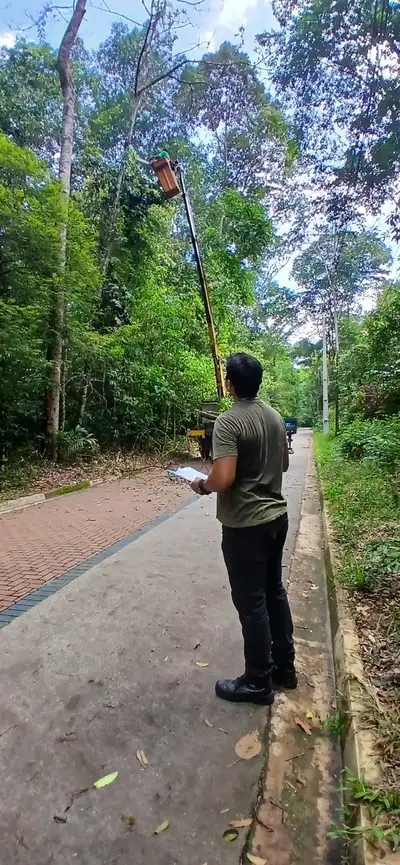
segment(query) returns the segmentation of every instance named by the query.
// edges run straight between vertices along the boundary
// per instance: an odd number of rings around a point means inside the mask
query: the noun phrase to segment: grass
[[[342,734],[342,730],[344,725],[344,718],[341,712],[339,710],[325,720],[324,727],[326,731],[336,738],[340,739]]]
[[[339,578],[347,587],[362,588],[369,588],[374,584],[379,563],[377,560],[375,571],[372,560],[372,546],[382,536],[382,544],[397,546],[398,552],[398,559],[400,563],[400,544],[397,538],[400,515],[400,508],[393,491],[393,478],[373,461],[366,462],[347,459],[341,453],[338,441],[316,432],[315,437],[315,449],[324,498],[328,505],[329,516],[338,546],[339,558]],[[379,549],[375,558],[379,559]]]
[[[353,775],[346,769],[344,775],[343,791],[345,803],[345,814],[347,822],[341,827],[334,826],[329,834],[334,838],[343,838],[348,841],[361,836],[365,837],[371,845],[384,852],[385,847],[394,852],[400,850],[400,794],[399,789],[379,787],[373,787],[362,778]],[[366,828],[356,823],[357,816],[361,805],[367,806],[369,815],[370,827]]]
[[[374,789],[360,779],[346,775],[346,799],[354,804],[362,803],[368,806],[372,823],[367,838],[374,844],[389,844],[392,849],[400,849],[400,690],[398,686],[398,654],[400,643],[400,541],[398,527],[400,523],[400,505],[392,473],[371,459],[367,461],[350,459],[341,452],[340,441],[317,433],[315,437],[315,450],[323,494],[336,545],[337,579],[347,588],[358,633],[365,673],[376,685],[380,699],[365,699],[366,724],[373,728],[380,753],[384,788]],[[354,826],[353,813],[344,826],[333,831],[349,840],[364,831],[360,826]],[[329,732],[338,735],[343,720],[336,714],[326,722]]]

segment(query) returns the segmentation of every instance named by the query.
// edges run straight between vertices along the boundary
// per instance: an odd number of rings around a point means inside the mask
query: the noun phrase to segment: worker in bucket
[[[294,661],[293,624],[287,596],[282,580],[282,554],[288,530],[287,504],[282,494],[282,473],[288,470],[289,460],[285,426],[278,412],[258,397],[263,371],[258,359],[239,352],[228,357],[226,369],[226,389],[233,399],[233,406],[217,418],[213,433],[213,465],[207,479],[195,479],[191,485],[194,492],[202,496],[217,492],[217,518],[222,524],[222,550],[229,577],[233,602],[240,618],[244,642],[245,672],[237,678],[216,681],[216,695],[224,700],[268,705],[273,704],[275,687],[297,688],[297,681]]]

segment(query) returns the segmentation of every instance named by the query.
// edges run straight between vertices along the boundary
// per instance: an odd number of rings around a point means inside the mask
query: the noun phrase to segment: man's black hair
[[[263,371],[261,364],[257,359],[250,355],[243,353],[236,353],[228,356],[226,367],[226,377],[232,384],[236,394],[239,399],[254,399],[257,395],[262,381]]]

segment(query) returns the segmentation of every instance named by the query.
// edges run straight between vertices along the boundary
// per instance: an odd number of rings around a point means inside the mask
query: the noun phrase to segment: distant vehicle
[[[293,454],[292,441],[292,436],[297,433],[297,419],[293,417],[288,417],[283,419],[284,420],[287,437],[289,453]]]

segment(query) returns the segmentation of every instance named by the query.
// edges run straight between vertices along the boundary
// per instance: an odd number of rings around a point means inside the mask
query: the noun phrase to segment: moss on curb
[[[80,482],[62,487],[45,493],[45,500],[49,499],[66,494],[78,491],[85,489],[90,488],[91,485],[89,480],[85,480]]]

